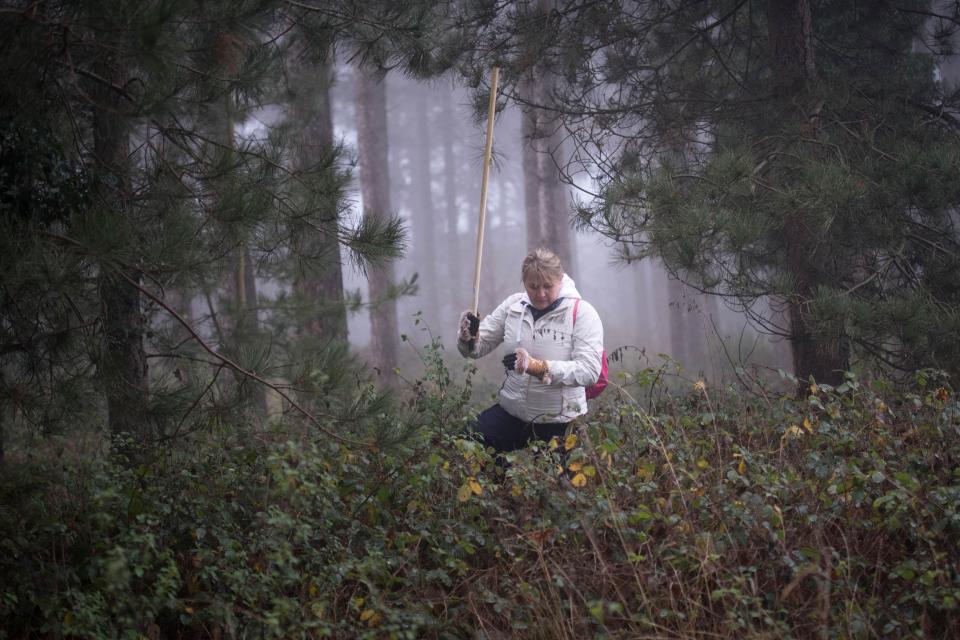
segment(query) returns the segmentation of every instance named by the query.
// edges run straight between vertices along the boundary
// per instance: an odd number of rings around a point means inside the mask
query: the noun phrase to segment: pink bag
[[[608,361],[605,349],[601,356],[601,370],[598,379],[596,383],[586,388],[586,398],[589,400],[595,398],[600,395],[607,386],[609,381],[608,374]],[[578,298],[575,302],[573,310],[573,326],[575,326],[580,299]]]

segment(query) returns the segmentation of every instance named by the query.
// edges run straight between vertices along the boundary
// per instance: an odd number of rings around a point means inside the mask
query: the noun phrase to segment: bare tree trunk
[[[291,117],[300,128],[302,141],[296,162],[300,171],[309,172],[318,165],[328,161],[334,149],[334,138],[330,92],[333,80],[333,67],[329,60],[313,64],[301,53],[297,55],[291,71]],[[347,341],[347,313],[344,301],[342,268],[339,243],[335,235],[321,233],[309,228],[303,230],[302,252],[321,263],[320,269],[309,269],[309,274],[298,278],[294,285],[301,294],[317,301],[315,311],[302,329],[308,333],[340,341]],[[333,231],[337,222],[333,218],[325,226]],[[329,214],[336,217],[336,210]]]
[[[6,402],[0,402],[0,467],[1,469],[5,461],[5,429],[6,407]],[[5,391],[5,378],[2,369],[0,369],[0,392]]]
[[[361,183],[361,194],[365,217],[387,218],[390,214],[389,172],[385,81],[373,77],[364,70],[357,70],[356,101],[358,148]],[[371,330],[371,354],[374,364],[387,386],[393,386],[396,380],[392,369],[397,365],[398,343],[398,324],[395,298],[389,294],[394,278],[392,262],[370,268],[368,275],[369,295],[373,304],[370,308]]]
[[[524,145],[523,158],[525,210],[527,214],[527,248],[547,247],[551,249],[560,257],[566,271],[576,273],[574,248],[571,236],[569,214],[569,198],[566,186],[561,182],[558,162],[562,155],[561,122],[546,108],[552,104],[554,80],[548,71],[536,68],[521,83],[519,89],[524,107],[521,126]],[[558,7],[558,0],[536,0],[536,9],[546,17]]]
[[[560,152],[561,140],[558,129],[559,125],[540,105],[548,105],[551,99],[549,82],[544,74],[530,75],[520,85],[521,98],[527,105],[523,111],[521,128],[523,140],[524,195],[527,225],[527,245],[529,249],[544,247],[553,250],[560,258],[567,272],[575,273],[574,256],[568,217],[569,204],[566,186],[561,183],[559,170],[555,159]]]
[[[667,279],[667,288],[669,300],[669,332],[671,351],[671,356],[685,368],[689,373],[698,374],[704,370],[703,361],[706,351],[706,344],[703,319],[703,311],[699,304],[704,299],[700,294],[672,276]]]
[[[415,127],[417,143],[413,145],[412,174],[414,189],[412,221],[414,240],[419,246],[420,263],[431,276],[423,281],[425,286],[421,288],[424,315],[428,325],[432,327],[437,326],[438,316],[438,294],[443,276],[438,264],[435,240],[438,224],[435,213],[432,190],[432,173],[431,168],[432,150],[431,128],[430,124],[432,100],[428,100],[427,89],[422,87],[416,92],[415,107]]]
[[[786,217],[785,234],[787,245],[787,268],[795,284],[795,291],[788,302],[791,327],[790,339],[795,373],[802,381],[812,375],[817,381],[835,384],[842,380],[842,374],[849,366],[849,354],[843,326],[838,326],[826,331],[823,327],[814,328],[804,306],[814,297],[818,284],[816,266],[816,245],[800,211],[793,211]],[[792,108],[807,87],[815,78],[815,69],[812,38],[812,21],[809,0],[767,0],[766,7],[771,66],[775,93],[786,111]]]
[[[258,301],[255,270],[251,254],[245,238],[241,238],[239,244],[234,250],[232,281],[231,286],[234,295],[233,306],[234,311],[233,328],[230,338],[234,348],[238,350],[244,345],[254,344],[258,340],[260,329],[257,309]],[[248,390],[251,406],[255,417],[264,418],[268,412],[266,389],[261,385],[255,384],[243,376],[238,376],[237,380],[241,387]],[[226,122],[226,133],[225,146],[232,155],[235,143],[235,129],[233,119],[232,101],[228,98],[225,116]]]
[[[144,348],[145,320],[141,307],[140,292],[123,275],[140,284],[143,275],[136,265],[102,266],[98,284],[101,303],[104,335],[104,349],[100,370],[105,387],[110,433],[117,438],[139,440],[153,432],[147,423],[146,409],[148,401],[148,367]],[[95,102],[93,113],[93,142],[95,159],[105,172],[114,176],[113,186],[100,182],[97,191],[100,204],[112,212],[118,227],[135,224],[130,220],[123,220],[130,215],[128,168],[129,131],[120,93],[111,86],[99,85],[92,92]],[[125,74],[118,68],[115,60],[105,60],[99,70],[100,77],[110,79],[115,87],[125,86]],[[115,273],[115,269],[123,270],[123,274]]]
[[[462,309],[469,306],[469,296],[462,300],[455,299],[457,292],[471,291],[464,275],[464,265],[469,263],[469,252],[465,250],[459,232],[459,224],[460,210],[457,189],[457,174],[458,168],[456,151],[452,142],[457,136],[457,120],[451,97],[452,90],[443,91],[441,103],[443,130],[443,190],[445,229],[444,240],[441,244],[445,249],[443,263],[449,271],[451,285],[446,300],[450,306],[445,309],[443,319],[443,330],[453,326],[453,319]]]
[[[673,275],[668,274],[667,282],[670,352],[671,356],[692,374],[699,375],[703,370],[703,360],[707,350],[703,324],[703,312],[699,303],[703,302],[703,296]],[[668,141],[668,145],[663,157],[668,164],[681,173],[688,173],[690,164],[690,150],[683,131],[679,129],[670,131],[664,136]]]

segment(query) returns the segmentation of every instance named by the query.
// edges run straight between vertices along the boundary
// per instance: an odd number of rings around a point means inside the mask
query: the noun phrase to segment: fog
[[[401,345],[401,367],[415,364],[414,348],[428,343],[430,335],[441,338],[447,353],[455,353],[455,329],[459,313],[472,304],[476,237],[479,214],[482,159],[486,123],[473,112],[470,91],[444,82],[421,83],[392,73],[386,77],[389,162],[392,210],[404,219],[408,234],[406,256],[394,265],[397,279],[417,276],[417,294],[399,298],[397,306],[400,333],[408,337],[408,345]],[[596,306],[604,325],[606,351],[622,349],[623,358],[610,363],[613,368],[635,369],[662,364],[665,355],[680,365],[684,376],[717,380],[727,377],[735,365],[791,369],[789,347],[782,339],[759,334],[742,315],[726,307],[718,298],[700,294],[669,277],[660,263],[650,259],[629,265],[618,262],[611,242],[594,233],[572,232],[573,265],[564,265],[584,298]],[[494,128],[494,161],[489,184],[479,301],[481,315],[490,311],[507,296],[521,289],[520,263],[531,246],[527,243],[524,205],[521,120],[518,106],[501,104]],[[340,66],[332,93],[335,135],[349,150],[357,147],[352,68]],[[365,309],[348,316],[350,344],[363,355],[370,343],[370,318]],[[344,285],[347,290],[359,290],[367,300],[366,275],[345,261]],[[362,213],[358,171],[354,171],[353,211],[355,221]],[[568,186],[570,199],[589,198],[589,189]],[[558,212],[557,221],[569,223],[571,211]],[[480,367],[489,376],[494,366]]]

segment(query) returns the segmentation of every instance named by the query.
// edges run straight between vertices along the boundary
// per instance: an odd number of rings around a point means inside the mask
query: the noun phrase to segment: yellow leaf
[[[316,584],[311,582],[308,592],[311,597],[315,597],[318,593],[318,589],[316,585]]]
[[[572,472],[576,472],[580,471],[583,467],[583,466],[582,462],[573,462],[568,465],[568,469]]]
[[[813,432],[813,428],[809,418],[805,417],[803,421],[803,426],[808,432],[812,434]]]
[[[640,466],[637,471],[637,476],[648,483],[653,477],[655,473],[656,469],[655,465],[651,463],[647,463]]]
[[[374,627],[380,624],[382,618],[379,613],[371,609],[365,609],[360,615],[360,621],[366,623],[368,627]]]
[[[473,494],[478,495],[482,494],[482,487],[477,480],[473,478],[469,478],[468,483],[469,487]]]
[[[559,447],[559,443],[557,438],[555,437],[550,440],[549,447],[551,451],[555,450]]]
[[[582,487],[586,485],[587,481],[587,477],[582,473],[578,473],[573,477],[572,482],[573,486],[578,487]]]
[[[784,445],[785,441],[791,438],[801,438],[804,434],[803,430],[798,426],[794,424],[789,426],[785,431],[780,440],[782,446]]]
[[[737,468],[740,475],[745,475],[747,466],[744,460],[742,458],[739,462],[739,463]]]
[[[571,434],[566,437],[564,443],[564,448],[569,451],[571,449],[576,445],[577,441],[577,437],[575,434]]]
[[[194,613],[194,609],[193,608],[189,606],[185,606],[184,609],[184,611],[188,614],[192,614]]]
[[[457,494],[457,498],[459,502],[465,502],[469,500],[472,494],[471,488],[468,483],[464,483],[458,490]]]
[[[818,392],[818,387],[814,382],[810,387],[810,393],[814,395]]]
[[[696,462],[696,466],[701,469],[708,469],[710,466],[708,462],[705,459],[701,458]]]
[[[68,625],[72,622],[73,618],[73,616],[71,612],[67,612],[64,616],[63,621],[64,624]]]
[[[515,484],[512,487],[511,492],[514,497],[519,497],[521,494],[521,489],[519,485]]]
[[[583,468],[583,473],[589,478],[593,478],[596,474],[596,468],[592,465],[588,465]]]

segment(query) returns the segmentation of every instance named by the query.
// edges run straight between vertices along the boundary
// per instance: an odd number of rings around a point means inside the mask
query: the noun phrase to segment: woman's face
[[[554,279],[524,281],[524,285],[529,298],[532,304],[536,309],[541,310],[545,309],[557,299],[560,289],[560,278]]]

